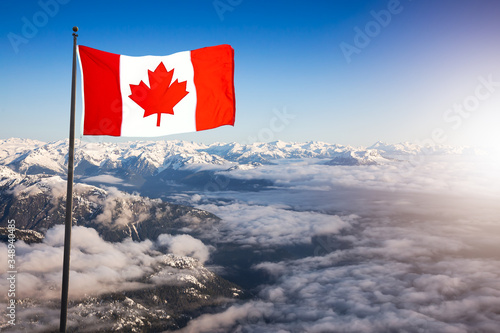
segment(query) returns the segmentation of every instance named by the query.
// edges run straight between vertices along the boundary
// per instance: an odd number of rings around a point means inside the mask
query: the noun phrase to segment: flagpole
[[[76,82],[76,66],[77,40],[78,34],[76,34],[79,28],[75,26],[73,29],[73,53],[72,76],[71,99],[70,129],[69,142],[67,188],[65,227],[64,252],[63,267],[62,289],[61,302],[60,333],[66,333],[69,282],[70,262],[71,235],[72,221],[73,184],[74,162],[75,121],[75,104]]]

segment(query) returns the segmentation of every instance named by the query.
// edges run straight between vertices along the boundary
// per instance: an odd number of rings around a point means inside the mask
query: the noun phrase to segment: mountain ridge
[[[120,241],[129,237],[137,241],[148,239],[156,239],[161,233],[174,233],[181,228],[188,227],[194,230],[198,228],[210,226],[220,220],[218,217],[208,212],[196,208],[173,204],[165,202],[160,199],[153,199],[136,194],[125,193],[113,187],[100,188],[95,186],[81,183],[75,183],[74,188],[73,224],[95,228],[107,241]],[[64,223],[65,217],[65,209],[66,181],[57,175],[20,175],[4,166],[0,166],[0,227],[6,227],[8,219],[16,219],[16,228],[24,230],[31,230],[44,233],[53,226]]]
[[[424,147],[420,145],[408,143],[386,144],[379,141],[368,148],[347,146],[316,141],[300,143],[277,141],[264,143],[241,144],[237,142],[205,144],[177,140],[169,141],[134,141],[122,143],[98,143],[76,140],[75,159],[75,174],[81,176],[92,176],[108,172],[113,173],[119,172],[124,175],[139,175],[143,177],[155,176],[166,170],[178,170],[190,165],[207,166],[226,168],[243,165],[273,164],[275,160],[286,159],[311,158],[339,160],[348,155],[359,161],[358,165],[364,165],[363,156],[379,154],[381,158],[373,162],[378,163],[395,158],[420,154],[443,155],[477,154],[475,150],[469,147],[454,147],[442,145]],[[0,141],[0,165],[6,166],[22,175],[37,174],[41,173],[65,176],[67,160],[68,140],[62,140],[46,143],[36,140],[12,138]],[[357,165],[351,161],[346,165]]]

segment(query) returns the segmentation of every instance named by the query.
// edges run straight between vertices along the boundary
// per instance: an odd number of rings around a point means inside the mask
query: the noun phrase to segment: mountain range
[[[263,164],[270,164],[277,160],[313,158],[336,161],[331,164],[338,165],[348,156],[345,165],[379,164],[395,158],[420,154],[444,155],[455,154],[477,154],[473,148],[459,148],[441,145],[427,147],[411,143],[389,144],[378,142],[369,147],[356,147],[320,142],[294,143],[279,141],[264,143],[243,144],[235,143],[214,143],[209,145],[182,141],[155,141],[112,143],[83,142],[77,139],[75,149],[75,174],[82,176],[102,175],[104,173],[114,173],[126,176],[138,175],[145,177],[157,175],[166,170],[178,170],[187,166],[209,166],[220,169],[238,166],[254,167]],[[21,174],[48,174],[65,176],[67,159],[68,141],[63,140],[46,143],[34,140],[13,138],[0,141],[0,165],[6,166],[12,170]]]
[[[162,235],[176,235],[185,234],[204,239],[203,234],[218,227],[220,220],[216,215],[200,209],[171,203],[164,200],[165,194],[179,193],[183,190],[260,190],[274,185],[270,180],[231,178],[231,171],[242,172],[271,164],[279,164],[286,160],[309,160],[314,164],[336,167],[360,167],[394,163],[405,163],[410,157],[423,154],[440,155],[478,154],[474,149],[443,146],[425,147],[409,143],[395,144],[377,143],[369,147],[354,147],[321,142],[291,143],[279,141],[267,143],[240,144],[236,143],[216,143],[208,145],[181,141],[106,143],[77,141],[75,152],[75,173],[73,225],[95,229],[101,238],[108,242],[119,243],[130,239],[136,242],[155,241]],[[70,319],[92,332],[105,326],[105,331],[154,332],[182,327],[193,317],[206,312],[212,307],[226,304],[247,295],[241,288],[212,272],[196,259],[183,255],[164,254],[163,259],[155,266],[148,268],[137,282],[147,286],[140,288],[87,296],[73,301],[70,305]],[[0,141],[0,240],[5,241],[8,232],[6,228],[8,219],[16,220],[16,238],[30,244],[43,243],[48,231],[64,223],[68,150],[67,140],[46,143],[34,140],[14,138]],[[28,298],[18,299],[20,314],[28,312],[31,321],[23,329],[28,330],[49,324],[37,313],[38,309],[57,312],[58,302]],[[173,275],[174,283],[146,285],[166,272]]]

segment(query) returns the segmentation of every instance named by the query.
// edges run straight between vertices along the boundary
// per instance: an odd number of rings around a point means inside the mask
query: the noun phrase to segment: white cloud
[[[283,205],[253,205],[240,202],[228,203],[208,204],[197,206],[200,208],[209,211],[222,218],[221,224],[215,232],[220,234],[217,236],[220,242],[233,242],[241,244],[263,247],[269,247],[299,244],[310,244],[313,236],[325,233],[336,233],[351,226],[351,222],[357,217],[353,215],[341,217],[306,211],[301,212],[292,210],[288,207]]]
[[[225,311],[214,315],[203,315],[192,321],[183,329],[179,332],[186,333],[194,333],[211,332],[209,333],[227,332],[239,322],[258,321],[264,317],[265,313],[272,309],[272,303],[256,302],[249,302],[245,304],[232,306]]]
[[[202,263],[206,262],[209,258],[210,254],[210,248],[202,243],[200,240],[196,239],[189,235],[177,235],[173,236],[171,235],[163,234],[158,237],[157,243],[163,246],[167,246],[170,253],[179,256],[187,256],[192,257],[197,259]]]
[[[113,226],[125,226],[133,222],[135,223],[139,223],[147,219],[150,215],[149,210],[152,204],[156,200],[145,200],[138,195],[125,193],[120,191],[114,187],[110,187],[106,189],[107,193],[104,199],[99,200],[99,203],[103,206],[102,211],[95,219],[96,222]],[[140,201],[140,205],[135,204]]]
[[[84,178],[83,181],[88,182],[95,182],[113,184],[122,184],[123,182],[123,180],[119,178],[115,177],[111,175],[97,175],[99,176],[95,176]]]

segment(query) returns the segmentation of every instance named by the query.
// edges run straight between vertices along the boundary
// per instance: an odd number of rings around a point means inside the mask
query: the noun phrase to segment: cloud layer
[[[277,332],[494,332],[500,331],[500,256],[498,249],[500,239],[498,175],[494,168],[450,157],[426,161],[410,173],[403,173],[394,166],[344,167],[329,168],[321,165],[295,164],[261,167],[238,175],[249,179],[253,177],[273,180],[277,186],[275,190],[241,194],[232,192],[209,194],[195,199],[202,207],[223,217],[225,237],[244,246],[280,246],[310,242],[317,247],[313,255],[305,253],[302,258],[256,262],[253,269],[268,273],[272,280],[257,289],[258,299],[231,307],[218,314],[201,316],[190,322],[183,332],[224,332],[233,331],[256,332],[270,331]]]
[[[148,240],[141,242],[134,242],[129,239],[119,243],[112,243],[104,241],[94,229],[74,225],[72,233],[71,267],[70,282],[71,286],[70,297],[75,299],[91,295],[95,295],[122,290],[138,289],[146,285],[137,281],[153,272],[153,267],[164,260],[164,254],[157,249],[168,244],[172,254],[190,256],[205,262],[209,256],[209,248],[200,241],[188,235],[161,235],[157,243]],[[56,299],[60,297],[60,290],[64,233],[64,227],[60,225],[48,230],[43,243],[28,245],[21,241],[16,243],[16,261],[18,273],[18,291],[17,296],[21,298],[44,299]],[[6,263],[7,257],[6,244],[0,244],[1,259]],[[0,283],[2,289],[7,287],[6,279],[2,279]],[[1,273],[4,278],[5,268]]]
[[[214,314],[205,314],[190,321],[182,332],[496,332],[500,331],[500,255],[498,249],[500,242],[500,189],[498,167],[450,156],[429,159],[410,169],[391,164],[380,166],[338,167],[306,162],[286,163],[242,171],[234,169],[229,175],[249,179],[265,178],[274,181],[275,189],[257,192],[215,192],[180,194],[175,197],[218,215],[223,221],[202,236],[220,248],[229,243],[239,249],[264,252],[253,265],[253,269],[270,277],[253,291],[257,298],[230,306]],[[72,285],[78,286],[78,297],[90,293],[138,288],[140,277],[148,273],[162,256],[158,249],[166,248],[175,254],[192,256],[204,262],[215,250],[189,235],[161,235],[156,243],[127,241],[113,244],[105,242],[91,229],[75,228],[73,246]],[[62,228],[53,228],[44,243],[35,245],[18,244],[20,293],[47,299],[59,298],[60,266],[62,259]],[[311,250],[287,258],[276,255],[280,249],[306,246]],[[151,283],[172,283],[166,273]],[[0,260],[6,260],[6,248],[0,248]],[[2,290],[6,285],[4,276],[0,276]]]
[[[197,271],[177,268],[165,263],[169,260],[177,260],[166,258],[164,250],[166,244],[177,255],[190,255],[203,261],[209,258],[209,248],[200,241],[187,235],[161,235],[157,243],[152,241],[134,242],[129,239],[119,243],[105,242],[94,229],[74,225],[72,232],[71,266],[69,300],[79,300],[108,293],[140,289],[157,285],[181,285],[185,281],[196,281]],[[16,293],[15,298],[18,302],[17,313],[17,323],[23,323],[32,329],[31,320],[38,321],[39,316],[43,315],[39,327],[41,331],[54,326],[60,313],[53,310],[61,295],[62,267],[64,231],[64,226],[59,225],[48,230],[43,243],[28,245],[21,241],[16,242]],[[0,307],[6,308],[6,297],[9,287],[5,264],[0,271],[0,290],[4,296],[0,301]],[[7,246],[0,243],[0,262],[7,263]],[[7,323],[8,317],[2,316],[0,320],[0,328],[9,326]],[[70,313],[75,312],[73,308]]]

